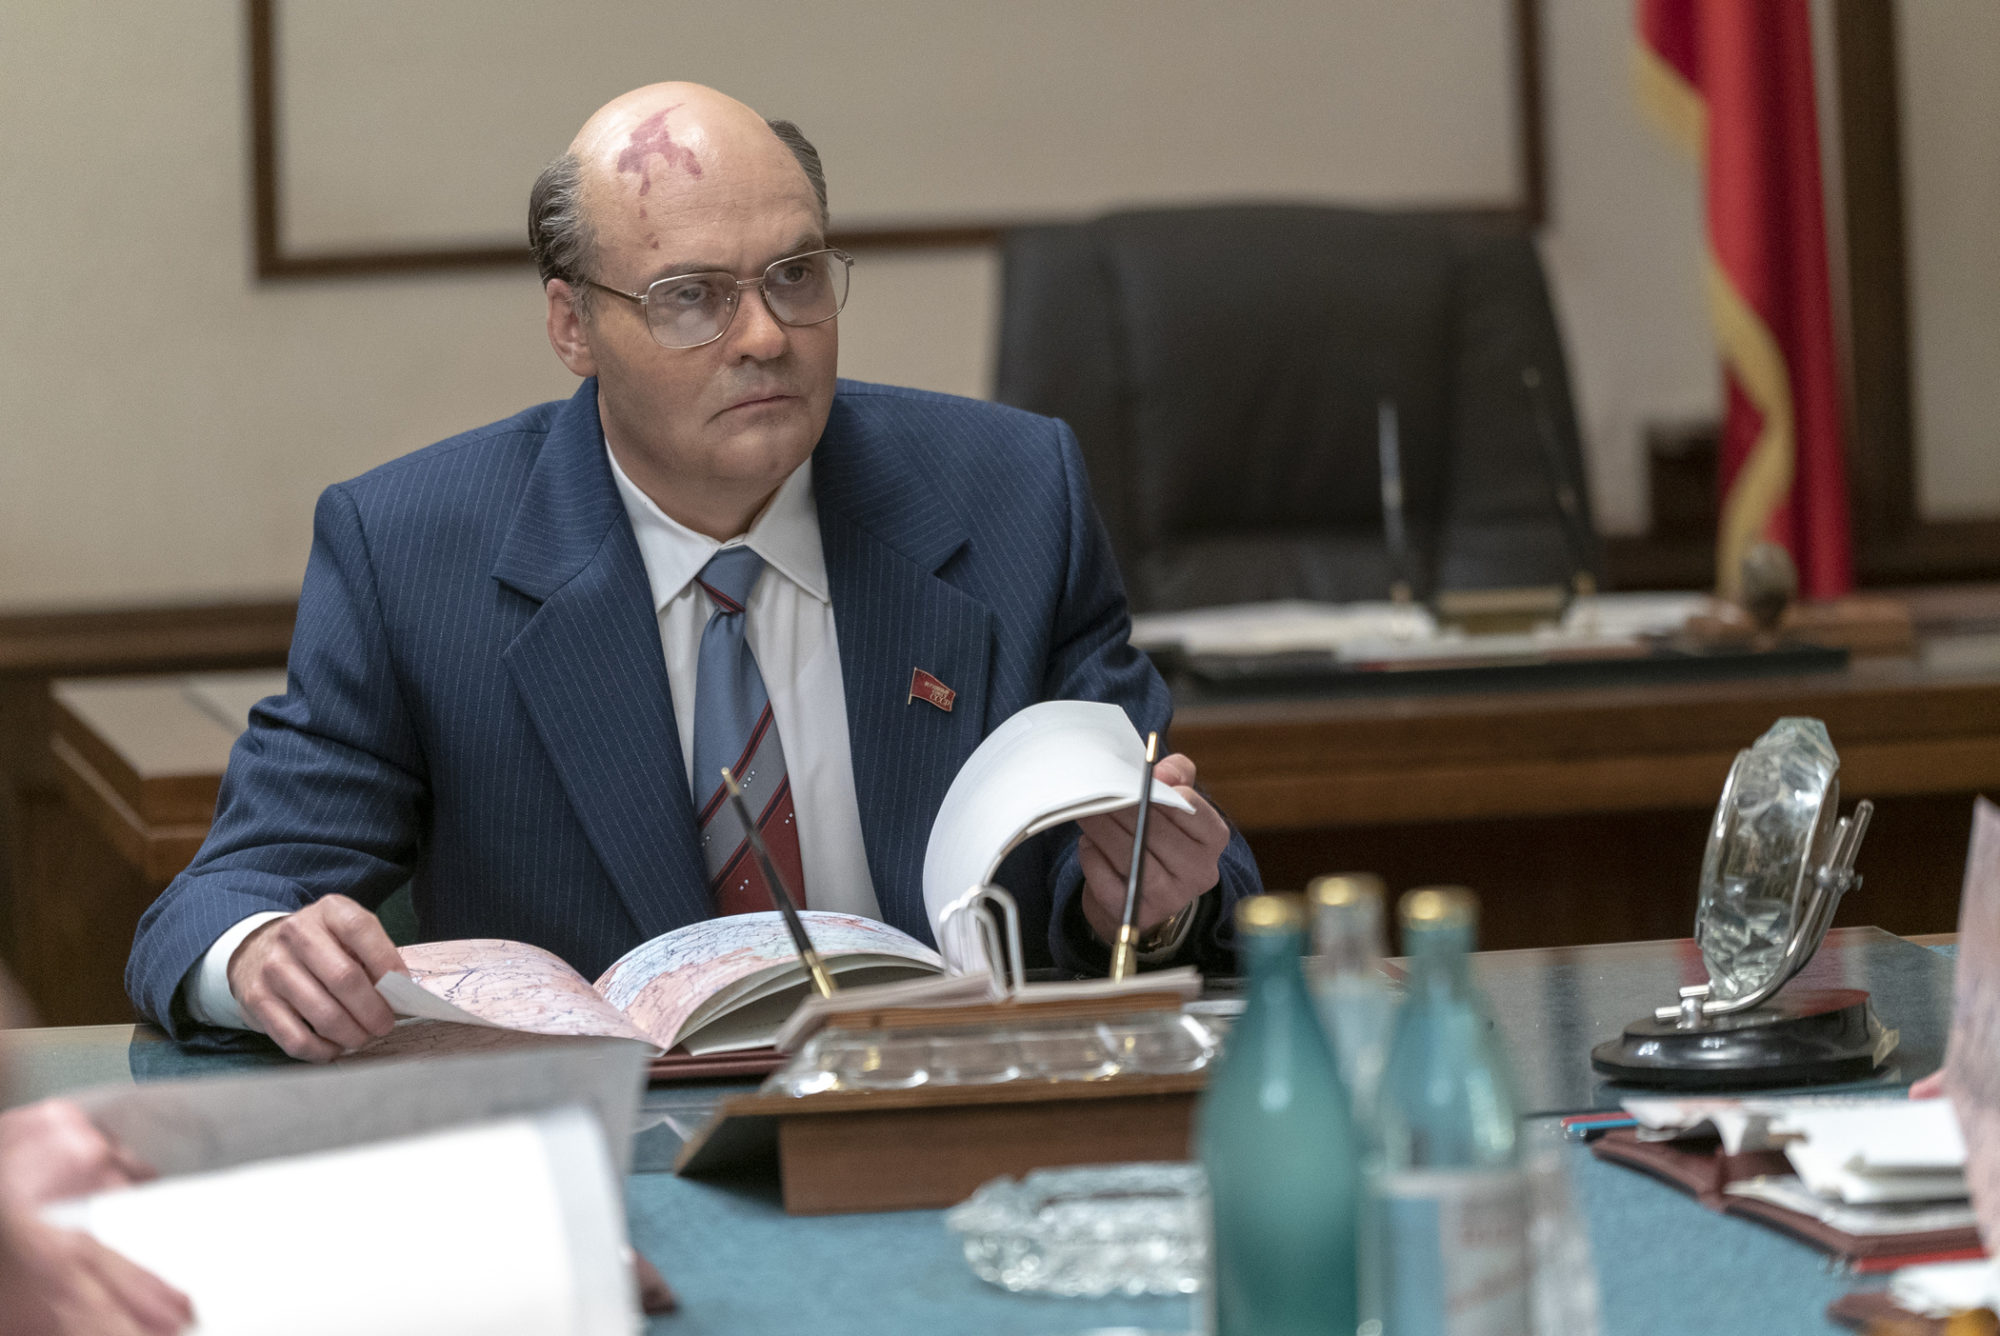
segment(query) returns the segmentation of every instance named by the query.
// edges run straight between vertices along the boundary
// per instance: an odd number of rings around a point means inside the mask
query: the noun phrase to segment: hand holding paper
[[[1147,837],[1147,863],[1142,898],[1135,925],[1142,933],[1160,924],[1215,885],[1219,877],[1219,860],[1229,841],[1229,826],[1212,805],[1193,788],[1197,768],[1187,756],[1176,753],[1159,761],[1154,776],[1185,800],[1190,811],[1162,805],[1154,816]],[[1111,942],[1119,927],[1134,837],[1135,808],[1128,808],[1079,818],[1079,855],[1085,878],[1083,910],[1087,921],[1100,940]]]
[[[328,895],[296,912],[262,925],[241,943],[228,966],[229,987],[243,1009],[292,1057],[324,1063],[394,1029],[395,1016],[373,987],[384,974],[403,969],[399,954],[375,915],[344,895]]]
[[[1113,937],[1120,920],[1136,803],[1134,779],[1144,759],[1145,745],[1122,708],[1101,702],[1061,700],[1040,703],[1019,711],[988,736],[961,767],[934,820],[923,872],[924,897],[934,935],[941,933],[943,911],[969,889],[990,883],[1006,854],[1030,836],[1065,822],[1124,812],[1123,847],[1097,875],[1106,884],[1116,883],[1105,923]],[[1173,779],[1193,780],[1193,765],[1183,757],[1169,757],[1157,767],[1152,793],[1153,819],[1163,827],[1170,816],[1200,817],[1204,810],[1226,834],[1226,824],[1192,790],[1169,787]],[[1200,869],[1177,862],[1175,877],[1149,869],[1148,906],[1162,905],[1180,880],[1200,880]],[[951,961],[955,969],[981,973],[985,961],[975,953],[975,958]],[[1206,876],[1194,893],[1210,888],[1217,877],[1212,857]],[[1141,912],[1141,927],[1159,920]],[[1102,834],[1098,837],[1117,845],[1120,837]]]
[[[97,1128],[82,1108],[68,1100],[49,1100],[0,1114],[0,1329],[30,1336],[160,1336],[183,1329],[194,1317],[187,1296],[88,1235],[52,1226],[38,1217],[42,1207],[58,1199],[127,1187],[154,1176],[149,1168]]]

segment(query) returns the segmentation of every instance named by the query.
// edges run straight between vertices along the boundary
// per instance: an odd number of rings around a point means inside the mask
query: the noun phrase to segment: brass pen
[[[1143,884],[1145,843],[1150,807],[1154,768],[1157,757],[1158,733],[1149,733],[1142,768],[1141,787],[1135,825],[1135,833],[1121,922],[1114,946],[1109,977],[1115,981],[1130,977],[1136,970],[1136,939],[1135,921]]]
[[[836,989],[808,935],[796,905],[775,866],[751,810],[729,768],[723,767],[721,775],[734,809],[744,828],[750,848],[760,867],[775,904],[782,916],[800,958],[807,970],[814,988],[823,997],[831,997]]]

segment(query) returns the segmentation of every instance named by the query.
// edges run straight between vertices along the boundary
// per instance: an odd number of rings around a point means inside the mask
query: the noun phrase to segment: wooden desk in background
[[[1481,945],[1496,949],[1685,936],[1690,930],[1708,824],[1733,757],[1782,715],[1822,718],[1840,755],[1844,807],[1866,796],[1878,806],[1859,864],[1867,885],[1843,905],[1840,924],[1874,923],[1903,934],[1953,929],[1974,793],[2000,793],[2000,628],[1926,638],[1915,658],[1858,659],[1840,672],[1692,684],[1534,692],[1298,699],[1183,706],[1176,718],[1172,744],[1198,761],[1202,779],[1249,836],[1269,886],[1296,887],[1318,872],[1366,869],[1381,873],[1392,888],[1460,882],[1483,893]]]
[[[49,687],[50,761],[71,823],[69,845],[47,860],[42,883],[14,897],[14,936],[22,982],[46,1019],[60,1023],[89,1023],[130,1018],[121,976],[139,914],[192,858],[208,832],[228,755],[255,699],[283,690],[283,671],[67,680]]]
[[[45,1022],[127,1015],[121,1000],[102,986],[106,979],[115,987],[135,915],[145,902],[137,873],[75,810],[63,792],[49,741],[54,728],[50,684],[55,680],[112,674],[162,674],[283,667],[294,622],[294,604],[279,602],[35,612],[0,612],[0,953],[18,975],[38,981],[33,990]],[[87,959],[67,954],[74,941],[95,937],[106,945]],[[127,940],[112,943],[121,923]]]
[[[1917,660],[1863,660],[1841,673],[1678,686],[1187,705],[1176,718],[1173,744],[1193,756],[1219,802],[1245,830],[1273,887],[1298,886],[1314,872],[1364,868],[1382,872],[1393,889],[1440,881],[1467,883],[1483,893],[1482,944],[1495,949],[1683,936],[1689,931],[1707,822],[1732,757],[1783,713],[1824,718],[1841,753],[1845,801],[1873,797],[1879,810],[1860,861],[1867,883],[1842,919],[1909,933],[1951,930],[1974,791],[2000,791],[2000,632],[1931,638]],[[142,908],[194,854],[206,830],[230,745],[252,700],[282,687],[281,672],[59,682],[52,689],[52,752],[67,801],[127,872],[119,885],[102,876],[102,852],[82,851],[76,875],[47,888],[32,913],[42,926],[28,984],[51,1022],[80,1023],[127,1017],[120,976],[132,929]]]

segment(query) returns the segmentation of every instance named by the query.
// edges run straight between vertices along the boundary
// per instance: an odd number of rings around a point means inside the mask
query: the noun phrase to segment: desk
[[[1876,800],[1878,810],[1858,865],[1868,884],[1842,906],[1841,923],[1876,923],[1901,934],[1953,928],[1973,793],[2000,791],[2000,630],[1927,635],[1914,659],[1862,659],[1835,673],[1638,688],[1225,701],[1186,696],[1176,717],[1172,743],[1197,761],[1203,781],[1249,836],[1269,885],[1295,888],[1316,873],[1363,868],[1382,874],[1391,886],[1464,883],[1482,892],[1482,944],[1521,947],[1678,936],[1690,928],[1708,821],[1734,755],[1784,714],[1824,719],[1840,755],[1843,798]]]
[[[254,698],[284,689],[282,671],[62,680],[48,687],[46,765],[62,804],[52,812],[33,807],[24,814],[24,847],[37,853],[9,900],[15,970],[44,1019],[66,1024],[131,1018],[121,978],[139,916],[197,851],[208,830],[226,760]]]
[[[1045,1336],[1119,1326],[1186,1332],[1192,1324],[1189,1303],[1179,1300],[1061,1300],[1010,1295],[975,1280],[936,1211],[798,1218],[785,1216],[772,1189],[685,1181],[663,1172],[683,1131],[726,1089],[682,1087],[650,1091],[626,1196],[634,1244],[658,1264],[682,1298],[683,1312],[650,1324],[652,1336],[753,1336],[800,1331],[799,1306],[809,1292],[815,1331],[827,1336],[891,1333],[972,1332]],[[1821,1316],[1826,1305],[1860,1283],[1830,1273],[1820,1254],[1758,1225],[1705,1211],[1691,1199],[1638,1173],[1597,1162],[1581,1146],[1562,1148],[1596,1252],[1607,1336],[1821,1335],[1837,1330]],[[285,1061],[268,1055],[189,1055],[147,1027],[122,1025],[0,1033],[0,1050],[13,1075],[12,1103],[111,1081],[207,1076]],[[1592,1043],[1605,1022],[1591,1021],[1572,1037],[1538,1023],[1550,995],[1573,988],[1581,999],[1637,962],[1640,972],[1671,969],[1692,943],[1625,944],[1534,955],[1484,954],[1474,959],[1479,977],[1492,983],[1495,1017],[1518,1045]],[[1835,940],[1837,956],[1872,954],[1914,985],[1882,998],[1888,1020],[1935,1048],[1951,1003],[1949,959],[1911,957],[1918,948],[1864,930]],[[1564,1065],[1560,1052],[1522,1062],[1527,1084]],[[1650,1006],[1643,984],[1632,996],[1600,1001],[1618,1016]],[[1554,1121],[1542,1116],[1528,1123],[1530,1138],[1554,1138]],[[1574,1092],[1539,1107],[1552,1110],[1598,1102]],[[1934,1052],[1904,1074],[1921,1076]]]
[[[2000,632],[1928,636],[1917,660],[1861,660],[1842,673],[1667,687],[1243,702],[1188,701],[1178,713],[1172,743],[1192,756],[1220,804],[1244,829],[1272,887],[1299,887],[1314,873],[1360,868],[1380,872],[1394,889],[1444,882],[1471,885],[1483,894],[1482,943],[1498,948],[1678,937],[1690,928],[1707,821],[1732,758],[1782,713],[1824,718],[1843,757],[1843,793],[1879,803],[1859,865],[1867,885],[1843,905],[1841,923],[1876,923],[1901,934],[1953,928],[1973,791],[2000,791]],[[38,949],[19,961],[25,983],[48,1019],[69,1023],[130,1018],[120,972],[139,913],[196,851],[207,829],[230,745],[252,701],[283,689],[282,672],[59,681],[51,688],[52,762],[72,822],[96,834],[73,854],[84,871],[17,896],[17,913],[34,908]],[[91,870],[112,861],[124,874]]]
[[[107,950],[101,960],[84,948],[102,938],[95,924],[123,925],[126,936],[151,894],[131,867],[63,797],[50,746],[52,680],[107,673],[157,674],[284,664],[295,610],[284,603],[109,609],[88,612],[0,613],[0,948],[34,996],[46,1021],[62,1024],[128,1018],[117,984],[125,947]]]

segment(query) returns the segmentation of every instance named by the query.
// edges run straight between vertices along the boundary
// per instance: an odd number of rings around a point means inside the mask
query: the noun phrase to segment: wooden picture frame
[[[250,169],[254,274],[264,282],[508,268],[531,263],[526,244],[485,244],[301,251],[286,245],[278,125],[279,81],[277,50],[278,0],[246,0]],[[1513,211],[1538,226],[1545,214],[1546,158],[1541,81],[1540,0],[1511,0],[1521,204]],[[828,241],[845,249],[882,251],[989,247],[997,244],[1009,228],[1052,219],[979,217],[947,222],[895,223],[835,231]],[[1490,201],[1473,207],[1492,209]]]

